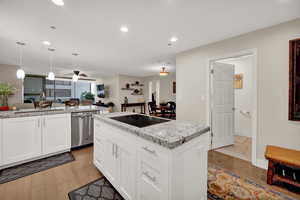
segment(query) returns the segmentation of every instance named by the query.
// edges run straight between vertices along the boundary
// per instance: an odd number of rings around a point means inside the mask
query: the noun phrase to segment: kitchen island
[[[107,112],[107,108],[92,106],[79,106],[77,107],[60,107],[48,109],[24,109],[16,111],[10,111],[0,112],[0,169],[7,168],[12,166],[58,154],[72,150],[71,149],[71,113],[94,111],[98,113],[102,113]]]
[[[102,115],[94,115],[94,163],[97,167],[126,200],[202,200],[207,199],[207,152],[209,148],[209,127],[202,124],[169,120],[132,113],[111,113]]]

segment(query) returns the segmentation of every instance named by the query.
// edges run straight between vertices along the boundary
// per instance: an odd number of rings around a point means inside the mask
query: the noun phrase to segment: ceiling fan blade
[[[63,74],[66,76],[71,76],[75,73],[65,73],[67,74]]]
[[[83,77],[87,77],[89,76],[83,73],[81,73],[80,76]]]

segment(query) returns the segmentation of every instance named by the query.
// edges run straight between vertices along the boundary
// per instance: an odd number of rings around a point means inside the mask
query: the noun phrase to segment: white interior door
[[[212,99],[211,111],[211,115],[212,141],[212,148],[218,148],[224,146],[230,145],[234,143],[234,65],[219,63],[216,62],[212,64],[212,91],[211,95]]]

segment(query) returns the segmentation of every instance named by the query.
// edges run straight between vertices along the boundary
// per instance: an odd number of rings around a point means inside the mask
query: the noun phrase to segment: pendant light
[[[23,46],[27,45],[23,42],[16,42],[17,45],[19,45],[19,68],[16,73],[17,79],[24,79],[25,77],[25,72],[22,68],[22,62],[23,50]]]
[[[77,82],[79,78],[79,71],[74,71],[74,73],[72,79],[73,82]],[[76,57],[80,54],[77,53],[72,53],[73,56]],[[74,61],[73,64],[74,66]]]
[[[52,67],[53,57],[53,52],[56,50],[52,48],[48,48],[48,50],[50,53],[49,59],[50,65],[50,73],[49,71],[47,79],[52,81],[55,80],[55,75],[53,71],[53,65]]]

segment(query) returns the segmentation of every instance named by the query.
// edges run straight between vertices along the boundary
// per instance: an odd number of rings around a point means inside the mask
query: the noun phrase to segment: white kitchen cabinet
[[[135,171],[136,161],[136,149],[124,140],[123,140],[118,143],[116,153],[117,162],[118,176],[118,183],[120,186],[120,192],[124,198],[129,200],[133,200],[135,199],[136,183],[135,179],[136,175],[136,169]]]
[[[70,150],[71,144],[71,118],[70,114],[56,114],[50,115],[28,117],[22,117],[2,119],[2,129],[0,129],[0,143],[1,148],[0,149],[0,169],[5,168],[22,163],[60,153]]]
[[[104,140],[104,164],[103,164],[105,171],[107,179],[112,183],[116,183],[117,175],[117,162],[115,154],[116,150],[116,145],[114,142],[114,141],[107,137],[105,137]]]
[[[42,153],[41,138],[42,138],[41,129],[41,121],[40,117],[24,117],[20,118],[16,118],[4,119],[3,122],[2,143],[2,147],[3,163],[4,165],[25,160],[30,159],[34,157],[40,156]]]
[[[192,140],[173,149],[166,148],[137,136],[115,126],[104,122],[99,119],[95,118],[94,157],[94,164],[111,183],[114,187],[122,196],[126,200],[181,200],[185,199],[192,200],[207,200],[207,154],[209,147],[209,134],[206,133]]]
[[[43,154],[49,154],[61,151],[68,149],[70,149],[71,145],[71,121],[70,114],[57,114],[53,115],[49,115],[41,117],[42,123],[42,128]]]
[[[113,130],[96,120],[95,119],[94,128],[94,162],[96,165],[110,182],[115,186],[121,186],[117,188],[121,195],[127,200],[134,200],[136,193],[136,172],[135,166],[136,158],[136,152],[135,148],[131,146],[126,140],[118,135],[119,130],[115,129]],[[117,139],[115,135],[119,137]]]

